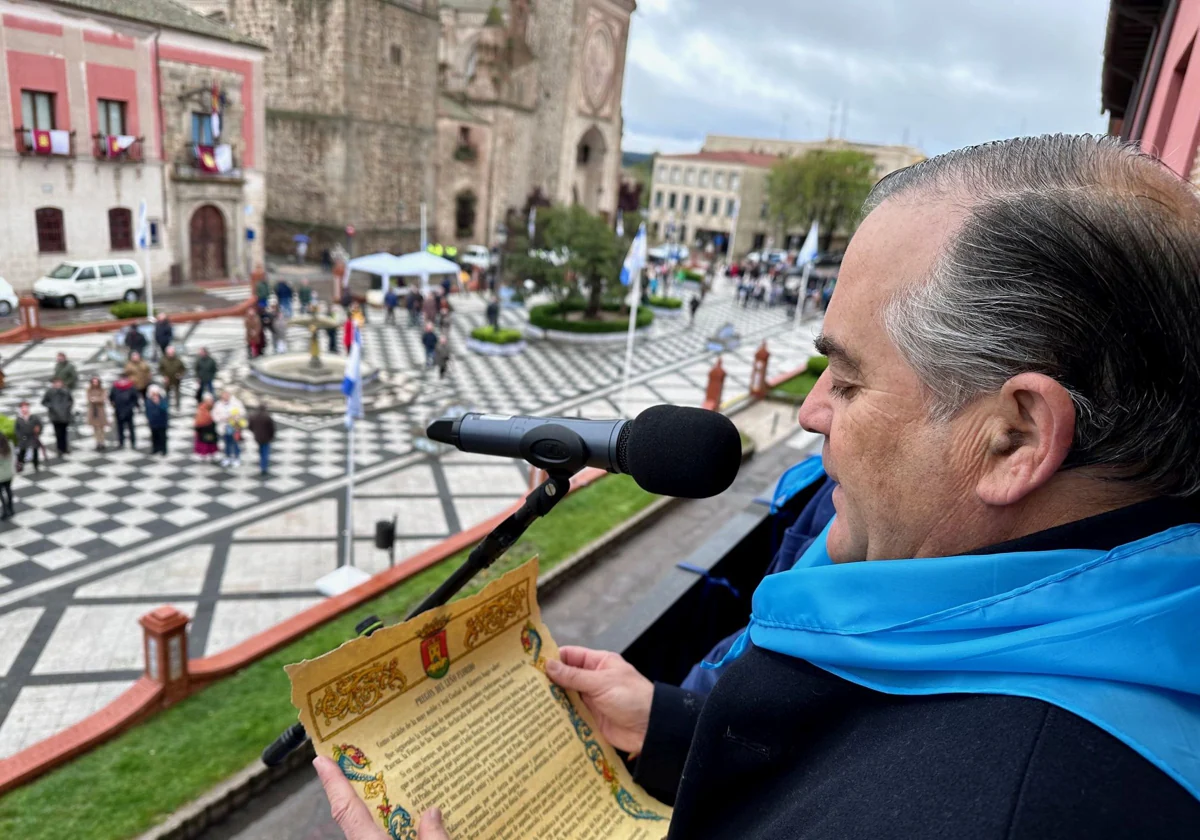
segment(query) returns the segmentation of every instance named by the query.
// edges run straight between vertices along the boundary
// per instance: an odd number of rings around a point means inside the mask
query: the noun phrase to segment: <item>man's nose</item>
[[[832,413],[828,383],[828,372],[823,372],[802,404],[799,411],[798,421],[802,428],[810,432],[828,436],[830,428]]]

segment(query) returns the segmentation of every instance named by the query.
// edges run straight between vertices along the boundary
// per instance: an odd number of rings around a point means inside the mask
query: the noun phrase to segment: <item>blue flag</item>
[[[345,424],[347,428],[353,427],[354,421],[363,417],[362,402],[361,356],[362,353],[361,333],[359,328],[356,324],[353,328],[353,337],[345,369],[345,374],[342,385],[342,392],[347,397]]]
[[[621,271],[620,278],[621,283],[627,286],[631,284],[637,274],[645,266],[647,259],[647,244],[645,223],[643,222],[640,226],[632,242]]]

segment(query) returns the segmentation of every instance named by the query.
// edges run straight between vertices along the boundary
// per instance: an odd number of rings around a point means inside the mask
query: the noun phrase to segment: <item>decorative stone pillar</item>
[[[755,353],[750,382],[750,393],[753,398],[760,399],[766,396],[767,390],[767,368],[770,355],[767,348],[765,339]]]
[[[171,705],[187,696],[189,685],[187,640],[186,630],[189,618],[172,606],[162,606],[139,618],[139,622],[144,631],[145,676],[165,687],[164,704]]]
[[[21,323],[27,333],[27,339],[32,340],[40,337],[41,328],[40,317],[40,305],[37,299],[30,296],[20,298],[18,304]]]
[[[709,373],[705,397],[703,405],[705,409],[716,411],[720,408],[724,383],[726,375],[720,355]]]

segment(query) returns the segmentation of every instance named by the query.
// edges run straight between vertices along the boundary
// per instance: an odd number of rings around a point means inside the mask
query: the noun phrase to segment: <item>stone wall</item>
[[[235,167],[241,167],[245,149],[243,130],[245,115],[243,103],[243,76],[239,73],[175,61],[160,60],[160,99],[163,123],[164,159],[170,162],[191,163],[193,142],[191,121],[193,113],[207,114],[210,110],[211,86],[214,81],[227,98],[218,143],[227,143],[233,148]]]
[[[439,193],[433,227],[437,241],[448,243],[452,242],[460,246],[488,242],[489,206],[492,200],[488,176],[494,164],[492,157],[493,146],[492,127],[486,124],[464,122],[448,117],[439,117],[437,132],[437,185]],[[460,193],[468,190],[476,196],[476,215],[474,228],[468,236],[457,236],[456,213],[456,198]],[[465,127],[470,131],[470,144],[476,151],[476,160],[459,160],[454,156],[459,144],[459,131]]]

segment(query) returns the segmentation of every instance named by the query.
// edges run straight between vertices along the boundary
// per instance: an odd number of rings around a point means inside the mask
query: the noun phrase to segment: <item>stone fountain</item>
[[[234,390],[247,405],[265,404],[270,410],[296,414],[321,415],[342,414],[345,410],[345,397],[342,390],[348,358],[342,355],[321,352],[322,331],[340,326],[335,318],[314,313],[293,317],[288,328],[305,328],[309,334],[308,351],[266,355],[251,360],[247,366],[236,373]],[[414,377],[383,371],[363,360],[361,367],[364,411],[388,410],[410,402],[418,390]]]

